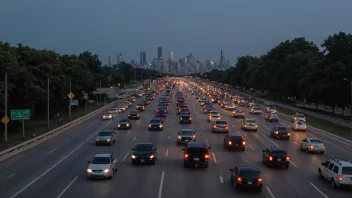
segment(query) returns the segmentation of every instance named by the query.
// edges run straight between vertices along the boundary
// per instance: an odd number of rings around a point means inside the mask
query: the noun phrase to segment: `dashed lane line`
[[[159,187],[158,198],[161,198],[162,196],[163,185],[164,177],[165,172],[163,170],[161,177],[160,186]]]
[[[278,147],[280,146],[277,144],[265,135],[266,134],[261,133],[262,136],[264,137],[272,143]]]
[[[14,173],[10,175],[6,178],[8,179],[16,175],[16,173]]]
[[[63,194],[68,190],[70,186],[72,186],[73,183],[77,180],[78,176],[76,176],[68,185],[57,197],[58,198],[62,197]]]
[[[212,155],[215,163],[217,163],[217,162],[214,152],[212,152]]]
[[[330,198],[325,194],[317,187],[311,182],[309,182],[311,186],[317,190],[324,198]]]
[[[224,177],[220,176],[220,181],[222,185],[224,183],[223,178]]]
[[[268,192],[272,198],[275,198],[274,194],[272,193],[269,187],[266,187],[266,188]]]
[[[56,151],[56,149],[55,149],[51,150],[51,151],[47,153],[48,155]]]

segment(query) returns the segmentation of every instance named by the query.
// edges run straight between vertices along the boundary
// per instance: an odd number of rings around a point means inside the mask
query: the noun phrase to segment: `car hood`
[[[182,135],[181,133],[180,137],[183,138],[181,137],[186,138],[193,138],[193,136],[191,135]]]
[[[91,164],[87,167],[93,170],[102,170],[110,168],[110,164]]]
[[[127,122],[120,122],[117,124],[130,124]]]
[[[149,157],[154,153],[151,151],[134,151],[133,154],[134,155],[138,157]]]

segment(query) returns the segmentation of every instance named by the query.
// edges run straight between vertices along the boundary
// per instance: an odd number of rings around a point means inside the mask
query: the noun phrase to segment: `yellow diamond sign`
[[[1,121],[3,124],[7,124],[10,120],[8,116],[3,116],[3,119],[2,117]]]
[[[75,95],[71,92],[68,94],[68,96],[70,99],[74,98]]]

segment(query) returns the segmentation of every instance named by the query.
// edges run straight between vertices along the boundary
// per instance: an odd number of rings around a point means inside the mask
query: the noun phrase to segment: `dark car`
[[[131,157],[132,161],[132,165],[134,165],[137,163],[150,163],[154,165],[157,159],[157,149],[153,143],[151,142],[146,142],[142,143],[137,143],[133,149],[132,147],[133,152]]]
[[[278,122],[278,118],[277,114],[272,113],[268,113],[265,118],[267,121],[272,122]]]
[[[154,118],[149,122],[148,129],[149,131],[154,130],[158,130],[162,131],[163,129],[163,123],[160,119],[156,119]]]
[[[210,113],[213,109],[214,110],[213,106],[211,105],[205,105],[203,109],[204,114]]]
[[[188,168],[190,166],[198,167],[199,166],[206,168],[208,168],[208,164],[210,156],[209,149],[212,149],[205,144],[206,143],[198,142],[189,142],[184,149],[182,149],[184,152],[184,168]]]
[[[167,114],[166,110],[158,110],[155,117],[159,117],[166,118]]]
[[[182,112],[179,117],[179,123],[192,123],[192,118],[190,113]]]
[[[128,114],[128,118],[131,119],[138,119],[136,120],[140,119],[140,111],[136,110],[133,110]]]
[[[162,122],[160,123],[164,123],[164,119],[161,117],[155,117],[151,120],[157,120]]]
[[[178,107],[179,104],[186,104],[186,103],[185,99],[181,98],[183,99],[177,99],[176,103]]]
[[[163,104],[161,104],[159,103],[157,107],[158,108],[165,108],[163,109],[168,110],[168,106],[167,106]]]
[[[169,103],[167,102],[162,101],[158,103],[160,104],[159,105],[165,106],[169,106]]]
[[[120,129],[132,129],[132,124],[130,120],[126,119],[121,119],[118,124],[117,127],[118,131]]]
[[[167,114],[168,112],[168,110],[164,107],[159,107],[158,106],[157,111],[161,110],[165,110]]]
[[[243,110],[241,109],[236,109],[232,112],[232,116],[236,118],[245,118],[245,114]]]
[[[196,141],[196,131],[192,129],[180,129],[182,130],[177,133],[178,134],[177,141],[177,145],[183,144],[187,144],[189,142]]]
[[[267,167],[275,166],[286,167],[284,168],[289,168],[290,160],[289,156],[287,155],[286,151],[280,148],[274,147],[270,147],[264,150],[263,151],[263,160],[262,158],[263,163],[267,165]]]
[[[285,139],[289,140],[289,139],[291,135],[289,131],[288,131],[286,127],[282,126],[276,126],[271,129],[271,137],[278,139]]]
[[[228,150],[233,149],[241,149],[239,150],[244,151],[246,146],[246,143],[243,137],[239,135],[229,135],[231,134],[224,136],[224,148],[225,146]]]
[[[143,104],[137,104],[136,106],[136,110],[143,111],[145,111],[145,105]]]
[[[261,173],[257,168],[245,165],[236,166],[232,169],[229,169],[231,175],[230,176],[232,185],[237,189],[255,189],[260,192],[262,191],[263,182],[261,177],[260,174]]]
[[[182,108],[179,113],[179,114],[186,113],[190,113],[190,110],[187,108]]]
[[[178,108],[178,114],[179,114],[182,108],[187,108],[188,110],[188,106],[186,105],[179,105]]]

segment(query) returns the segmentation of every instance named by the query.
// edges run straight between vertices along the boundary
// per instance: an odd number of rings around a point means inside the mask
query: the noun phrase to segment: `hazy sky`
[[[0,0],[0,41],[5,41],[15,44],[20,42],[31,47],[53,49],[60,53],[78,53],[87,50],[100,55],[101,60],[106,64],[108,55],[112,56],[115,64],[117,51],[122,53],[125,60],[134,59],[139,62],[139,53],[144,50],[147,54],[147,60],[150,61],[157,56],[157,46],[163,46],[163,57],[168,57],[169,51],[172,47],[175,58],[180,58],[192,51],[197,60],[219,60],[220,48],[224,50],[225,58],[230,60],[233,65],[238,56],[247,55],[262,55],[280,42],[284,40],[302,36],[319,44],[329,35],[341,31],[352,33],[352,0],[190,0],[55,0]]]

